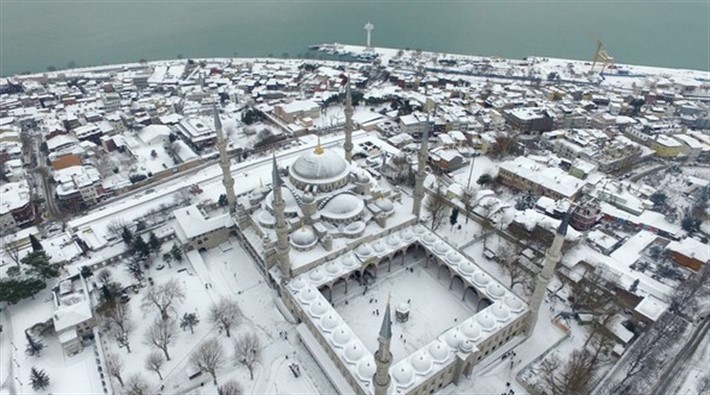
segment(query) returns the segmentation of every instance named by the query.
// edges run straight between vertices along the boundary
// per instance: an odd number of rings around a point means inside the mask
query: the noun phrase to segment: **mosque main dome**
[[[289,176],[293,185],[300,189],[304,190],[310,187],[317,187],[317,190],[322,192],[337,189],[347,184],[350,171],[349,165],[345,159],[334,150],[326,150],[321,146],[320,141],[315,149],[307,152],[299,157],[289,169]]]

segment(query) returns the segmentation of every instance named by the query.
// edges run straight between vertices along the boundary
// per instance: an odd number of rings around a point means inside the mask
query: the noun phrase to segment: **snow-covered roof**
[[[176,234],[184,240],[189,240],[218,229],[233,227],[234,223],[230,215],[227,213],[210,218],[205,217],[195,204],[187,207],[178,209],[173,211],[176,221]]]
[[[685,256],[699,260],[701,262],[706,263],[710,262],[710,246],[690,237],[686,237],[685,239],[678,241],[673,241],[666,246],[667,249]]]
[[[669,304],[662,301],[651,295],[644,297],[644,299],[635,307],[635,311],[655,322],[661,315],[664,312],[669,308]]]
[[[499,168],[526,179],[534,183],[568,198],[574,196],[585,186],[583,181],[564,172],[562,169],[544,166],[524,156],[521,156],[512,161],[507,161],[502,163]]]

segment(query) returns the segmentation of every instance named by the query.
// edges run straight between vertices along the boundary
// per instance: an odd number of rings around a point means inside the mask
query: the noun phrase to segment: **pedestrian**
[[[407,302],[408,304],[411,303],[411,299],[408,299]]]
[[[506,382],[506,387],[510,387],[510,382]]]

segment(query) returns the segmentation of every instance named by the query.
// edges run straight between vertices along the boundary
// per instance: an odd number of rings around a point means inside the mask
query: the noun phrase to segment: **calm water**
[[[49,66],[64,68],[70,62],[82,65],[128,62],[176,57],[179,53],[186,57],[283,55],[296,56],[306,52],[308,45],[326,42],[365,44],[364,24],[370,19],[374,24],[373,45],[520,58],[530,55],[587,59],[593,56],[597,37],[604,41],[608,50],[619,62],[710,70],[710,1],[494,1],[432,2],[323,2],[319,1],[301,2],[269,1],[251,2],[195,1],[0,1],[0,74],[9,75],[26,71],[43,71]]]

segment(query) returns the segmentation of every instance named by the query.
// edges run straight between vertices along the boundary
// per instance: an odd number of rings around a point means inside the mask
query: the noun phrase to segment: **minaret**
[[[421,207],[425,192],[424,191],[424,180],[426,176],[425,167],[426,167],[428,152],[428,141],[430,122],[430,113],[427,113],[427,123],[423,134],[418,157],[418,165],[415,183],[414,196],[412,211],[412,213],[416,215],[419,220],[420,217]]]
[[[538,312],[546,293],[546,290],[556,266],[560,262],[562,255],[562,248],[567,231],[568,225],[572,210],[570,209],[565,215],[558,228],[552,244],[545,254],[545,258],[542,269],[539,273],[536,280],[534,292],[529,304],[530,314],[527,319],[525,331],[528,336],[531,335],[538,319]]]
[[[344,114],[345,112],[345,141],[344,146],[345,154],[345,158],[350,164],[352,160],[352,151],[353,147],[352,138],[352,130],[353,132],[352,119],[353,111],[352,104],[352,100],[350,84],[351,84],[349,75],[348,80],[346,88],[346,104]]]
[[[374,390],[375,395],[383,395],[387,394],[391,379],[389,372],[389,370],[392,360],[392,355],[390,351],[390,344],[392,335],[390,313],[390,302],[388,300],[378,338],[379,345],[377,350],[374,355],[376,370],[373,380],[375,392]]]
[[[364,27],[364,28],[367,32],[367,49],[370,49],[371,47],[371,33],[374,29],[374,25],[369,21],[368,22]]]
[[[279,174],[276,158],[274,153],[273,158],[272,172],[273,200],[272,205],[276,221],[275,228],[277,236],[276,250],[279,267],[284,278],[290,278],[291,274],[290,269],[289,249],[288,238],[288,226],[286,222],[284,210],[285,210],[285,203],[282,197],[282,181]]]
[[[227,152],[227,140],[224,135],[222,125],[217,107],[218,106],[214,106],[214,124],[217,136],[217,144],[220,155],[220,165],[223,175],[223,184],[225,188],[228,205],[230,213],[234,213],[236,208],[236,198],[234,190],[234,180],[231,174],[231,164]]]

